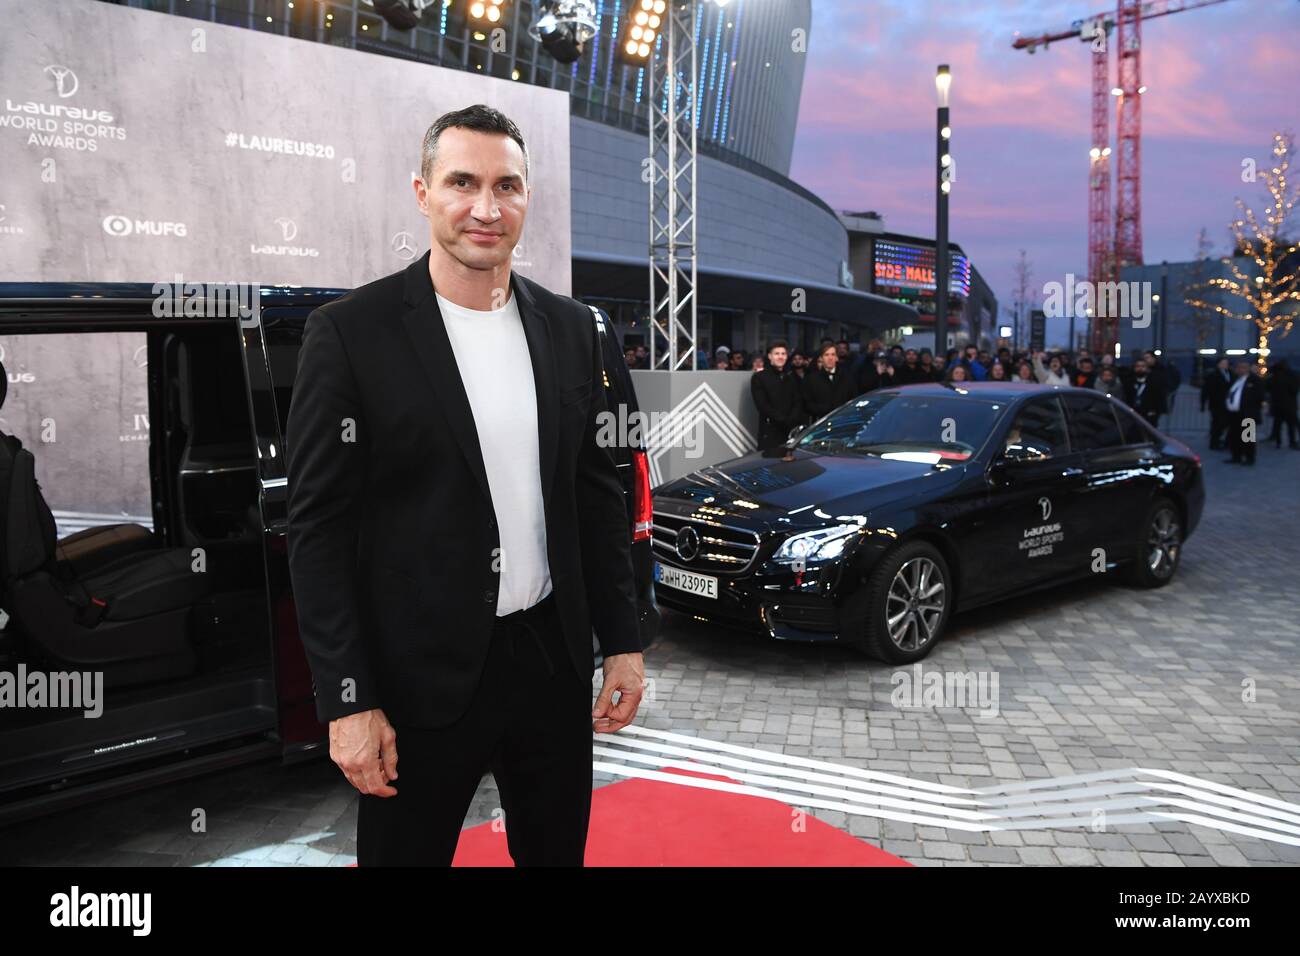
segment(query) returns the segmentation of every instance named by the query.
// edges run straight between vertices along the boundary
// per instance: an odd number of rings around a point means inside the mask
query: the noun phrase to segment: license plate
[[[688,593],[713,599],[717,598],[718,578],[661,564],[656,561],[654,578],[657,584],[683,591]]]

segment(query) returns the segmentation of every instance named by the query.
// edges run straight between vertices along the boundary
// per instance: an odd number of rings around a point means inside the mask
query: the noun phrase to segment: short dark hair
[[[456,128],[508,136],[518,144],[524,156],[526,181],[528,177],[529,166],[528,151],[521,133],[515,123],[499,111],[483,104],[475,104],[462,109],[445,113],[436,119],[426,132],[422,143],[421,160],[421,175],[427,187],[435,160],[438,141],[442,133],[448,129]]]
[[[769,343],[766,350],[768,353],[777,348],[782,348],[789,351],[789,347],[785,339],[776,339]]]

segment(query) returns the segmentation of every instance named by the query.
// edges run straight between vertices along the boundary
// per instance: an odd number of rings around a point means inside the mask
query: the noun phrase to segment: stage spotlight
[[[596,34],[594,0],[539,0],[537,19],[529,26],[529,34],[542,45],[543,49],[560,63],[573,63],[584,53],[584,44]]]
[[[391,26],[400,30],[409,30],[417,26],[424,10],[441,0],[362,0],[365,4],[372,7]]]
[[[660,34],[667,5],[666,0],[632,0],[619,45],[619,55],[622,60],[633,65],[644,65],[653,53],[656,42]]]
[[[505,0],[469,0],[467,10],[469,21],[490,27],[494,27],[503,23]]]

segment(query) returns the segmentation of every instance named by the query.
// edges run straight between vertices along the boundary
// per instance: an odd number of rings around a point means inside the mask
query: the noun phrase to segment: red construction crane
[[[1033,53],[1059,40],[1076,37],[1090,43],[1092,52],[1091,134],[1089,188],[1089,278],[1095,283],[1117,280],[1120,267],[1142,264],[1140,142],[1141,136],[1140,104],[1145,88],[1141,83],[1141,21],[1221,3],[1228,0],[1152,0],[1148,2],[1118,1],[1116,10],[1073,22],[1069,27],[1027,36],[1017,33],[1012,47]],[[1090,332],[1092,348],[1097,351],[1111,351],[1117,339],[1118,316],[1098,315],[1092,317]],[[1108,98],[1117,97],[1116,201],[1113,228],[1110,215],[1111,191]],[[1117,84],[1109,87],[1109,50],[1112,31],[1118,48]]]

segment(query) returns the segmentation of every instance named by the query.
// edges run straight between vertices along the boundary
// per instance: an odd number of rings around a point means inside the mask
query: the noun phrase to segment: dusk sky
[[[934,236],[935,66],[951,64],[953,148],[958,170],[951,201],[951,239],[964,247],[1004,308],[1011,306],[1017,250],[1027,249],[1038,299],[1044,282],[1087,272],[1087,185],[1090,124],[1090,56],[1086,45],[1072,38],[1030,55],[1010,48],[1014,33],[1056,28],[1115,5],[1084,0],[1029,2],[1021,0],[813,0],[814,17],[791,176],[837,209],[878,210],[891,231]],[[1143,23],[1142,190],[1144,256],[1147,263],[1191,259],[1199,227],[1206,226],[1216,254],[1225,252],[1234,197],[1243,196],[1258,210],[1264,186],[1241,182],[1242,158],[1267,159],[1276,129],[1300,133],[1300,3],[1295,0],[1233,0],[1152,20]]]

